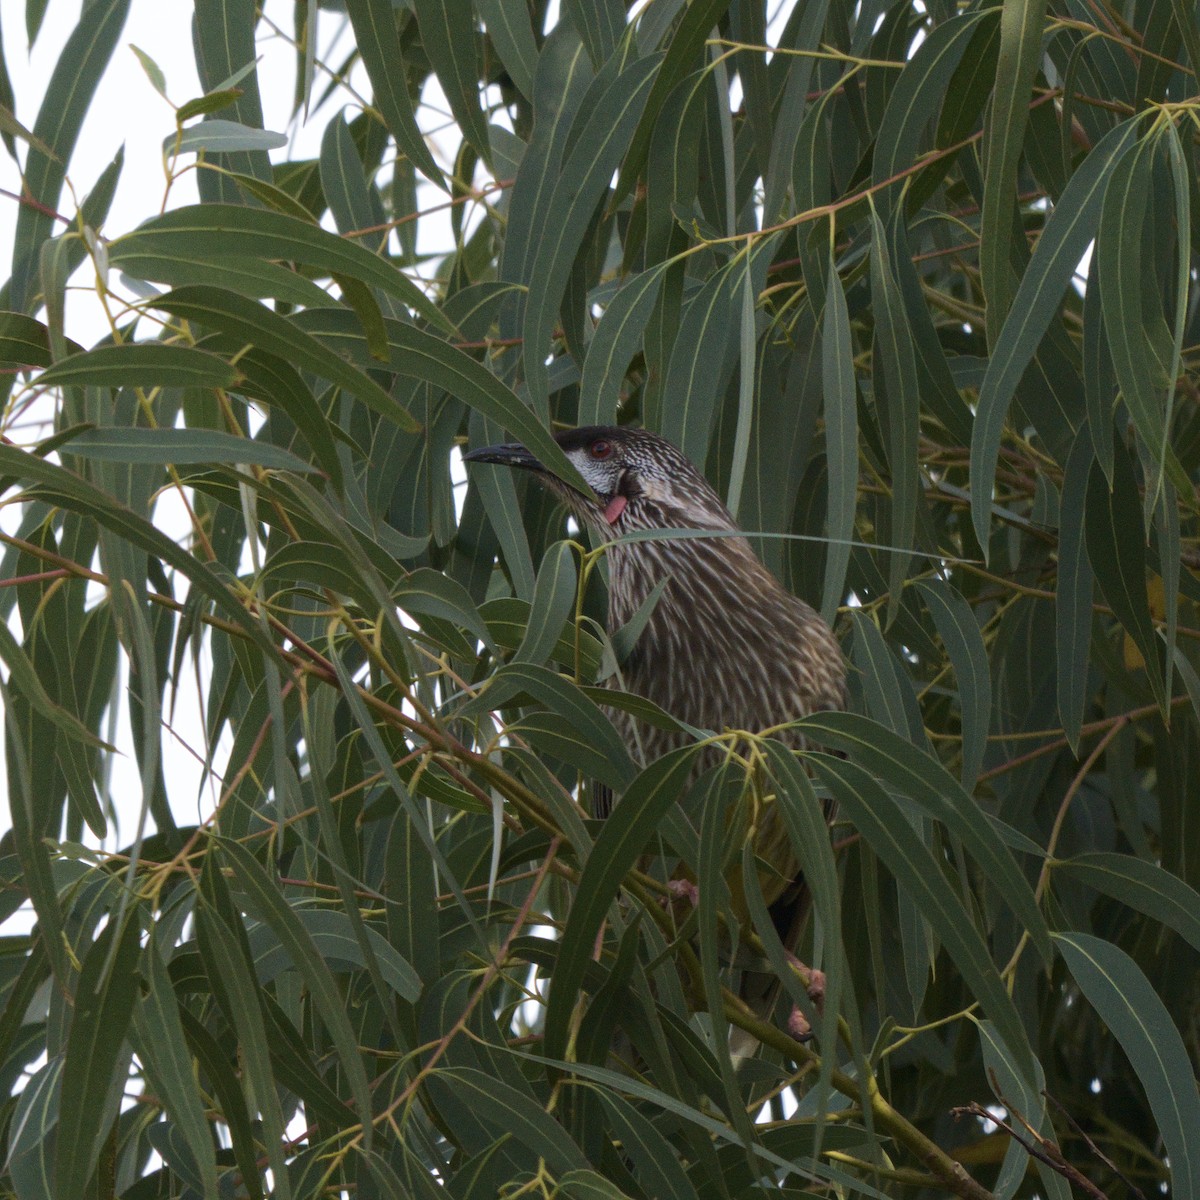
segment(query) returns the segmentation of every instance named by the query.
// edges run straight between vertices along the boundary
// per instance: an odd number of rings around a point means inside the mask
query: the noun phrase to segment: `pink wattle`
[[[622,495],[616,495],[609,501],[604,510],[604,516],[607,522],[611,525],[615,524],[625,509],[627,502],[627,498]]]

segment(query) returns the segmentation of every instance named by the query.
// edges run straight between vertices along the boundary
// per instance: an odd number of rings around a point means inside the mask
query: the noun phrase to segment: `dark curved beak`
[[[545,468],[540,460],[519,443],[510,443],[476,449],[464,455],[464,461],[469,462],[488,463],[545,472]]]

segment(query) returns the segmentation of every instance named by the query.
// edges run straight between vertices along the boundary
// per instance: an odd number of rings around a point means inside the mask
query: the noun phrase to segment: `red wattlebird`
[[[478,449],[464,456],[470,462],[499,464],[531,471],[606,542],[637,530],[706,529],[728,536],[617,540],[608,548],[610,632],[626,624],[659,583],[668,581],[622,668],[622,686],[651,700],[679,720],[699,729],[761,731],[821,710],[842,708],[845,700],[845,665],[838,643],[818,612],[784,589],[756,555],[724,504],[696,467],[668,441],[646,430],[618,427],[582,427],[556,434],[556,440],[595,495],[586,495],[551,475],[523,445],[509,444]],[[686,734],[640,723],[619,709],[609,712],[635,760],[651,761],[688,740]],[[798,919],[805,905],[802,882],[775,888],[771,914],[787,947],[798,937]],[[776,830],[768,856],[756,840],[759,857],[770,857],[786,882],[796,871],[784,838]],[[593,805],[596,816],[608,816],[609,800],[602,794]],[[780,738],[798,748],[802,739],[785,731]]]

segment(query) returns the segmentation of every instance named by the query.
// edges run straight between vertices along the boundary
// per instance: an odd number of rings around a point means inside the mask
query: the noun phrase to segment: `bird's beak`
[[[476,449],[464,455],[464,461],[494,464],[545,472],[545,468],[540,460],[519,443],[510,443]]]

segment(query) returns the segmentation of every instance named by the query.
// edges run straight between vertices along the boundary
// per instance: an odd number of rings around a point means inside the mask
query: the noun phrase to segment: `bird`
[[[527,471],[565,503],[575,518],[608,545],[608,629],[611,634],[629,622],[660,584],[663,588],[613,685],[652,701],[680,722],[700,730],[760,732],[823,710],[846,706],[846,669],[840,646],[829,626],[811,606],[785,589],[761,560],[703,473],[672,442],[649,430],[631,426],[584,426],[557,431],[554,439],[591,490],[589,495],[554,476],[522,443],[481,447],[464,455],[466,462],[495,464]],[[647,724],[616,707],[606,710],[634,759],[649,763],[690,740],[689,732]],[[782,882],[766,898],[785,947],[795,941],[807,901],[794,859],[775,877]],[[608,817],[620,809],[603,790],[593,790],[593,816]],[[626,538],[630,533],[675,530],[711,532],[712,536]],[[790,858],[781,829],[758,834],[775,839],[771,859]],[[775,735],[796,750],[805,747],[801,733],[785,728]],[[704,766],[720,759],[721,748],[713,747]]]

